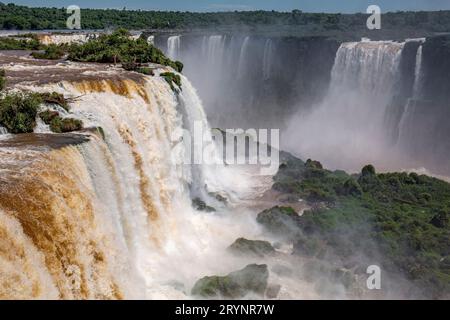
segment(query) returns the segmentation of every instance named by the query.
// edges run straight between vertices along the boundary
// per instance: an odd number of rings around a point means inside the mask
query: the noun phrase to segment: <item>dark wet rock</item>
[[[212,192],[211,192],[208,194],[216,199],[216,200],[225,204],[229,203],[228,202],[227,198],[218,193]]]
[[[250,240],[243,238],[239,238],[229,247],[230,251],[237,254],[244,255],[255,255],[261,257],[271,254],[275,253],[275,249],[273,247],[270,243],[266,241],[256,240]]]
[[[267,287],[267,283],[269,274],[267,265],[263,264],[263,265],[252,264],[246,266],[244,269],[233,272],[225,276],[208,276],[201,279],[196,282],[192,290],[192,295],[207,298],[219,297],[235,299],[242,298],[249,294],[255,294],[263,297]]]
[[[215,212],[216,210],[216,209],[212,207],[207,205],[204,201],[199,198],[195,198],[192,200],[192,204],[193,208],[199,211],[211,212]]]

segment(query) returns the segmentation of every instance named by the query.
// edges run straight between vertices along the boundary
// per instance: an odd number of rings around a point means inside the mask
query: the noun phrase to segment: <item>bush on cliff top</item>
[[[66,53],[67,49],[67,45],[59,45],[51,44],[47,46],[46,46],[43,52],[34,52],[31,54],[33,58],[38,59],[42,59],[55,60],[62,59]]]
[[[119,63],[128,64],[133,63],[137,65],[145,63],[155,63],[171,67],[178,72],[182,72],[183,66],[181,62],[175,62],[166,57],[159,49],[150,44],[145,40],[140,38],[135,40],[130,38],[130,34],[125,29],[119,29],[109,35],[105,34],[84,44],[74,44],[70,46],[68,59],[73,61],[88,62],[111,63]]]
[[[8,93],[0,99],[0,125],[6,127],[10,133],[31,133],[36,125],[35,121],[38,109],[42,101],[41,97],[37,94],[31,93]]]

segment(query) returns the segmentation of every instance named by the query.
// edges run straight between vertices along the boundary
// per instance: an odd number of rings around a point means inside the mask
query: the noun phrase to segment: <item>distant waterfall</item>
[[[416,101],[421,98],[422,80],[422,74],[423,52],[423,44],[424,40],[419,40],[423,43],[417,49],[415,65],[414,74],[414,82],[413,86],[412,97],[409,99],[407,101],[399,122],[398,126],[399,134],[397,143],[401,146],[402,145],[408,144],[407,138],[409,122],[411,121],[411,118],[415,108]]]
[[[167,41],[167,55],[170,59],[174,60],[178,59],[180,53],[181,43],[181,36],[177,35],[178,36],[170,36]]]
[[[289,148],[296,151],[304,157],[312,157],[324,160],[329,167],[353,170],[368,162],[372,161],[378,157],[382,158],[387,144],[383,119],[388,105],[392,99],[394,86],[399,76],[399,64],[404,44],[390,41],[362,41],[342,44],[337,52],[333,69],[329,91],[323,102],[307,114],[303,113],[293,119],[289,127],[289,135],[291,139]]]
[[[272,39],[267,39],[265,45],[264,49],[263,62],[263,76],[264,80],[266,80],[270,78],[272,69],[272,61],[274,57],[274,48]]]
[[[223,62],[223,58],[225,47],[225,36],[221,35],[212,35],[210,36],[205,36],[203,43],[202,50],[208,64],[212,66],[216,64],[220,64]]]
[[[237,70],[239,79],[241,77],[242,77],[247,57],[247,52],[249,44],[250,38],[249,36],[246,36],[242,42],[239,56],[238,65],[238,70]]]
[[[413,90],[413,98],[415,99],[419,98],[420,94],[422,77],[422,63],[423,47],[424,46],[420,45],[417,51],[416,60],[415,70],[415,74]]]

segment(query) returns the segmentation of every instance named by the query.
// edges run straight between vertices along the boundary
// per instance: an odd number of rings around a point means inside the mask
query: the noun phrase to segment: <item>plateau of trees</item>
[[[129,10],[125,8],[123,10],[109,9],[81,9],[81,18],[82,29],[103,29],[123,27],[129,29],[194,29],[245,26],[255,27],[274,26],[282,29],[288,27],[296,28],[309,26],[305,30],[319,32],[340,31],[353,32],[366,29],[366,20],[368,15],[362,13],[348,14],[308,13],[297,10],[289,12],[266,11],[220,12],[208,13]],[[65,29],[68,15],[65,8],[36,8],[0,3],[0,29],[11,30],[30,30]],[[398,29],[404,30],[413,29],[424,32],[450,32],[450,11],[438,11],[428,12],[420,11],[418,12],[393,12],[383,14],[383,29],[393,30]]]

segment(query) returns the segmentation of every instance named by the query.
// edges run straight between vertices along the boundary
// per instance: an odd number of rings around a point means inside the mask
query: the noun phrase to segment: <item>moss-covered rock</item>
[[[297,222],[299,217],[295,210],[290,207],[285,207],[275,206],[275,207],[265,210],[257,215],[257,222],[261,224],[268,230],[273,233],[281,235],[290,236],[297,234],[299,230],[297,226]]]
[[[269,274],[267,265],[262,265],[252,264],[246,266],[244,269],[233,272],[225,276],[210,276],[202,278],[196,282],[191,292],[195,296],[199,296],[205,298],[212,298],[217,297],[233,299],[243,298],[249,294],[255,294],[263,297],[266,290]]]
[[[238,238],[229,248],[229,250],[236,254],[243,255],[253,255],[261,257],[272,254],[276,251],[271,244],[267,241],[255,240],[250,240],[243,238]]]

